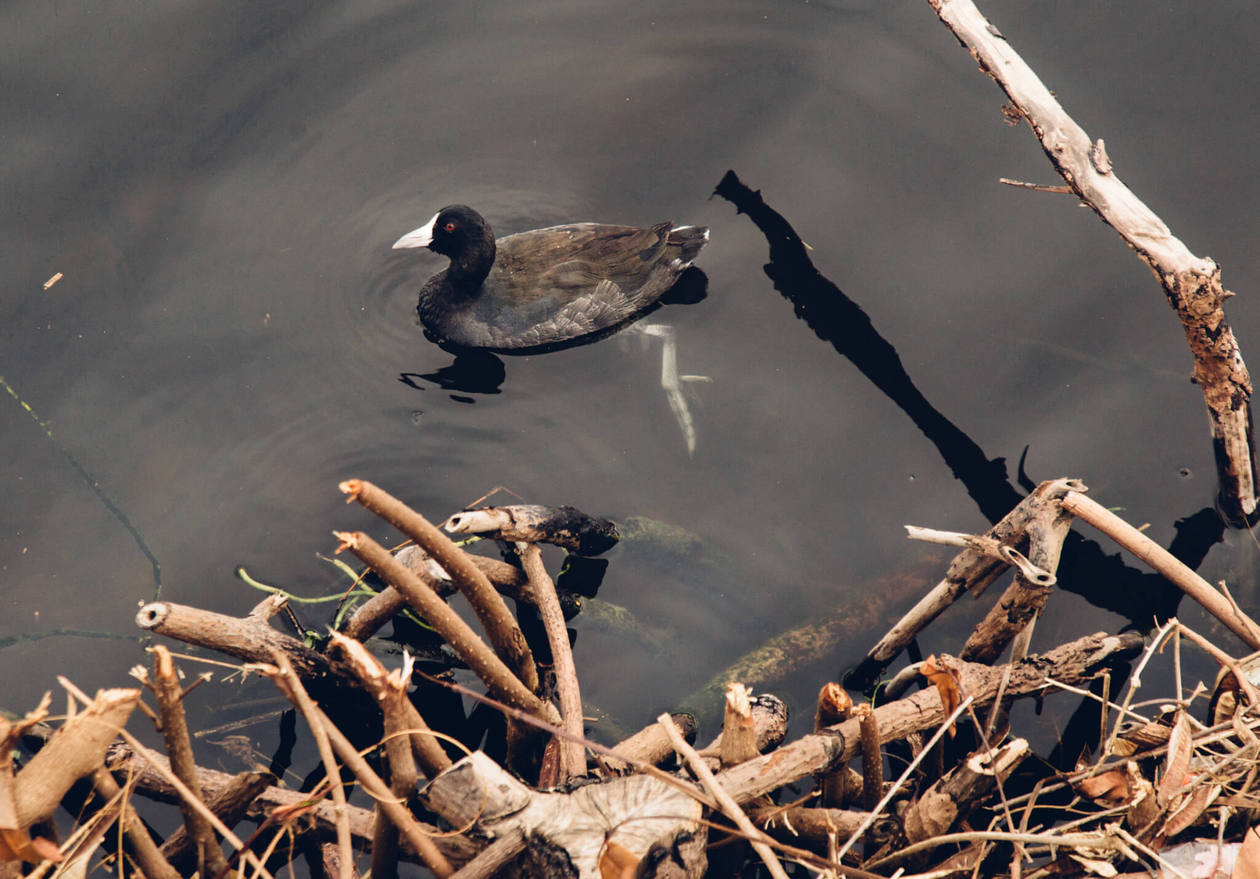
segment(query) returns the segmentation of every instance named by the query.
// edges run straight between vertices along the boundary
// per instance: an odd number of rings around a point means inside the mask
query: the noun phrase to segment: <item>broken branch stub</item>
[[[618,542],[619,536],[615,523],[606,519],[591,516],[571,506],[550,507],[539,505],[509,505],[496,507],[461,511],[448,518],[442,526],[451,533],[477,535],[506,540],[554,544],[581,556],[592,556],[605,552]]]

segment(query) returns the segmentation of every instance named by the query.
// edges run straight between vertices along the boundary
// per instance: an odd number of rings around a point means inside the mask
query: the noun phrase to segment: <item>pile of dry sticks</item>
[[[599,553],[617,539],[614,525],[567,508],[513,507],[466,511],[446,521],[447,531],[482,534],[515,546],[517,565],[468,553],[419,514],[371,483],[349,479],[340,489],[416,542],[395,555],[361,532],[337,532],[339,542],[387,583],[318,648],[270,625],[286,601],[277,593],[240,619],[169,603],[146,604],[137,617],[142,629],[229,655],[273,682],[305,720],[323,762],[323,778],[304,791],[291,790],[265,770],[230,775],[195,764],[182,704],[185,691],[168,649],[154,646],[152,671],[139,673],[157,708],[144,707],[141,688],[105,690],[90,698],[62,680],[76,707],[54,732],[44,726],[50,700],[5,728],[0,787],[3,853],[9,872],[34,863],[33,876],[83,870],[92,858],[121,859],[146,877],[274,875],[297,845],[319,852],[318,868],[328,875],[396,877],[401,862],[421,862],[436,876],[697,877],[730,873],[757,857],[771,876],[1115,875],[1121,872],[1213,877],[1218,862],[1260,863],[1256,833],[1259,703],[1247,666],[1172,619],[1147,644],[1139,633],[1093,635],[1028,656],[1029,629],[1053,588],[1060,546],[1074,518],[1095,526],[1176,582],[1251,648],[1260,648],[1260,628],[1234,603],[1086,496],[1078,480],[1044,482],[986,534],[975,536],[917,530],[914,536],[962,546],[939,584],[871,650],[858,673],[875,677],[954,597],[979,591],[1013,568],[1012,583],[957,656],[935,655],[892,678],[878,706],[858,704],[834,681],[821,687],[813,732],[786,744],[783,703],[731,684],[721,734],[706,749],[694,749],[692,718],[671,714],[609,749],[586,739],[580,693],[563,612],[537,544],[551,541],[579,554]],[[400,612],[419,616],[484,684],[485,692],[447,685],[496,707],[506,718],[503,765],[477,750],[455,760],[414,699],[411,657],[389,670],[362,643]],[[1031,749],[1009,722],[1012,701],[1060,691],[1083,694],[1101,705],[1097,756],[1070,773],[1021,774]],[[1223,668],[1206,723],[1195,720],[1189,708],[1207,688],[1138,700],[1141,669],[1156,650],[1185,639],[1209,653]],[[134,811],[136,794],[179,803],[181,830],[160,841]],[[503,595],[541,616],[551,665],[541,666]],[[137,706],[157,722],[167,755],[146,747],[124,727]],[[364,749],[342,727],[365,707],[381,734]],[[485,635],[478,634],[446,601],[457,591],[467,598]],[[73,803],[77,825],[59,844],[54,812]],[[1104,682],[1138,662],[1116,702]],[[348,781],[372,798],[370,810],[347,802]],[[12,756],[21,744],[35,752],[16,771]],[[246,840],[234,831],[245,820],[257,825]],[[991,664],[1010,645],[1011,662]]]

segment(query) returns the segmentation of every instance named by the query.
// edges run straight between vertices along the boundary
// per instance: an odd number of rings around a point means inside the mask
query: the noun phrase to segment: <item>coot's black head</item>
[[[425,225],[403,236],[393,245],[394,249],[427,247],[435,252],[457,259],[466,254],[483,251],[488,247],[493,257],[494,241],[493,234],[488,224],[479,213],[466,205],[452,205],[443,208]]]

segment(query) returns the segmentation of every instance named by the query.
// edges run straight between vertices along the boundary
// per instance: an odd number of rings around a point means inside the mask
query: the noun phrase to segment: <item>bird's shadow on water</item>
[[[703,271],[693,266],[683,272],[673,286],[654,303],[621,322],[594,333],[563,341],[525,348],[497,351],[453,345],[424,330],[425,338],[454,357],[450,364],[426,373],[406,372],[399,374],[399,381],[418,390],[424,390],[426,382],[450,393],[451,400],[471,404],[475,402],[475,395],[492,395],[500,393],[508,372],[503,357],[539,355],[589,345],[607,338],[641,320],[664,306],[694,305],[706,299],[708,279]]]

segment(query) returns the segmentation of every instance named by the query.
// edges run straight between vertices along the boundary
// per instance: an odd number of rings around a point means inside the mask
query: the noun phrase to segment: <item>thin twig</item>
[[[283,691],[301,712],[310,728],[328,780],[334,806],[340,878],[351,879],[354,871],[353,852],[346,808],[347,802],[341,780],[340,767],[333,752],[328,733],[321,722],[319,709],[298,681],[297,687],[291,684],[299,679],[282,651],[272,650],[273,662],[290,685]]]
[[[664,712],[657,719],[669,736],[674,747],[686,761],[703,786],[719,804],[722,810],[746,835],[751,845],[766,866],[772,877],[787,879],[787,875],[770,846],[771,839],[756,828],[746,814],[718,782],[702,757],[687,743],[670,715]]]
[[[529,582],[529,586],[545,630],[552,655],[562,727],[578,740],[583,737],[582,705],[578,679],[565,620],[553,582],[543,566],[540,547],[517,541],[516,546]],[[559,779],[561,783],[586,774],[585,750],[576,740],[568,739],[560,743]]]
[[[911,774],[942,737],[953,725],[959,716],[971,706],[975,697],[968,696],[954,710],[939,727],[936,732],[909,764],[898,779],[870,812],[859,828],[851,834],[837,854],[837,862],[857,842],[883,811],[892,798],[902,787]]]
[[[304,710],[304,714],[312,724],[324,730],[333,749],[342,762],[356,777],[363,788],[377,803],[408,841],[433,873],[442,879],[451,875],[454,871],[450,864],[408,809],[398,800],[352,744],[320,708],[310,701],[301,682],[284,654],[276,652],[277,666],[258,665],[258,671],[272,679],[295,705],[309,701],[309,711]]]

